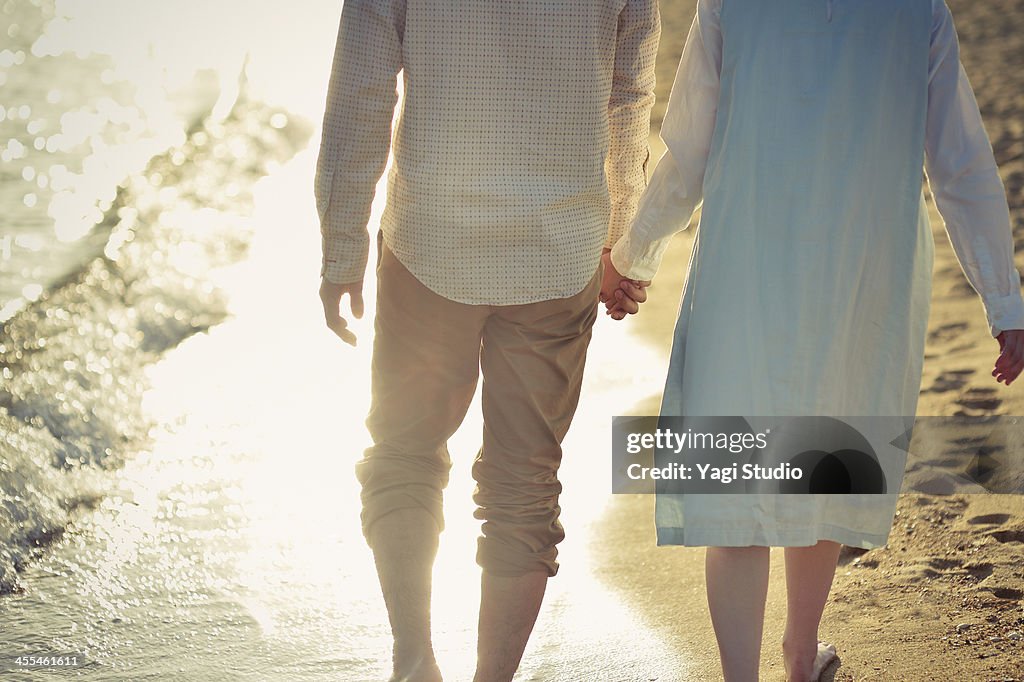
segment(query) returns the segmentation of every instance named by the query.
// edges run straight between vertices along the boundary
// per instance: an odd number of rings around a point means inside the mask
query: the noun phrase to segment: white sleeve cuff
[[[984,300],[984,304],[991,333],[994,338],[1003,331],[1013,329],[1024,329],[1024,299],[1019,289],[1006,296]]]
[[[658,270],[665,251],[671,241],[672,235],[652,241],[638,240],[633,239],[635,228],[628,231],[616,243],[610,252],[610,258],[617,271],[625,278],[648,281],[653,279]]]

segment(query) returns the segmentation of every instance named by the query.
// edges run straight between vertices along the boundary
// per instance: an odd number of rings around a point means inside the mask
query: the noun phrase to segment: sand
[[[934,495],[903,494],[887,547],[868,551],[844,551],[821,626],[821,638],[836,644],[841,662],[834,680],[1022,680],[1024,671],[1024,495]],[[704,680],[720,679],[716,647],[704,595],[703,548],[655,547],[652,496],[616,496],[604,517],[601,546],[595,548],[599,570],[670,644],[692,653]],[[932,305],[918,415],[1024,415],[1024,379],[1010,387],[996,383],[990,374],[999,347],[988,333],[980,300],[968,284],[956,260],[940,220],[929,199],[936,246]],[[961,40],[962,58],[975,91],[1007,190],[1017,252],[1024,248],[1024,68],[1024,4],[1007,0],[986,1],[949,0]],[[692,244],[692,231],[677,236],[640,314],[628,321],[641,341],[667,355],[684,272]],[[661,120],[675,68],[693,13],[694,2],[664,2],[655,123]],[[783,552],[773,549],[761,669],[763,680],[785,680],[779,647],[785,616]],[[637,414],[656,413],[659,396],[652,396],[634,409]],[[1024,256],[1017,256],[1018,269],[1024,270]],[[668,670],[661,680],[678,679]]]

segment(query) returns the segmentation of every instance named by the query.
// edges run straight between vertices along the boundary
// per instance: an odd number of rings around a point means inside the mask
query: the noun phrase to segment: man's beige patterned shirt
[[[386,208],[380,225],[385,243],[422,284],[444,297],[467,304],[520,304],[570,296],[580,291],[594,273],[602,246],[612,246],[629,226],[646,183],[650,110],[653,103],[654,65],[660,28],[656,0],[347,0],[344,4],[328,93],[314,189],[323,239],[323,278],[340,283],[362,281],[368,256],[368,220],[375,187],[388,158],[399,71],[403,72],[403,105],[394,135]]]

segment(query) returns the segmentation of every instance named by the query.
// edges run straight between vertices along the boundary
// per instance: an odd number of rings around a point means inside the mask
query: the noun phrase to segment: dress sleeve
[[[929,66],[928,104],[925,149],[928,182],[956,255],[971,285],[981,295],[992,336],[1008,329],[1024,329],[1024,300],[1021,295],[1020,277],[1013,260],[1014,252],[1007,201],[994,156],[972,89],[960,60],[958,41],[952,17],[944,0],[933,0],[934,11]]]
[[[346,283],[362,281],[368,258],[369,241],[367,225],[376,186],[385,168],[390,148],[392,120],[397,99],[397,75],[403,66],[401,41],[404,30],[404,3],[399,0],[346,0],[343,6],[329,84],[314,189],[321,229],[323,258],[320,276],[331,282]]]
[[[721,0],[700,0],[684,48],[672,88],[661,134],[667,150],[660,160],[640,201],[637,215],[626,233],[612,248],[611,259],[616,269],[626,277],[643,280],[652,279],[674,234],[685,228],[702,199],[702,185],[717,112],[722,55],[722,37],[720,27]]]

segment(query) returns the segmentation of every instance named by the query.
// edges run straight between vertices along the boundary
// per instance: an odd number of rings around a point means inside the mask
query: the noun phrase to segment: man
[[[446,443],[463,419],[482,372],[484,437],[474,465],[476,517],[484,521],[476,559],[483,569],[476,681],[511,680],[533,627],[548,579],[557,572],[556,545],[563,537],[558,507],[560,446],[577,405],[585,358],[598,303],[615,295],[614,318],[635,311],[647,282],[623,282],[604,256],[630,223],[644,185],[659,21],[655,0],[597,0],[585,3],[526,0],[515,5],[451,0],[347,0],[343,9],[328,94],[316,181],[316,197],[323,238],[322,299],[328,326],[349,344],[356,342],[338,308],[346,293],[354,316],[362,315],[362,283],[368,255],[367,222],[374,189],[387,161],[398,71],[403,71],[404,101],[395,136],[387,205],[381,222],[371,408],[367,423],[373,442],[356,468],[362,487],[362,530],[373,552],[394,638],[393,680],[440,680],[431,643],[429,612],[431,569],[443,523],[442,498],[450,464]]]

